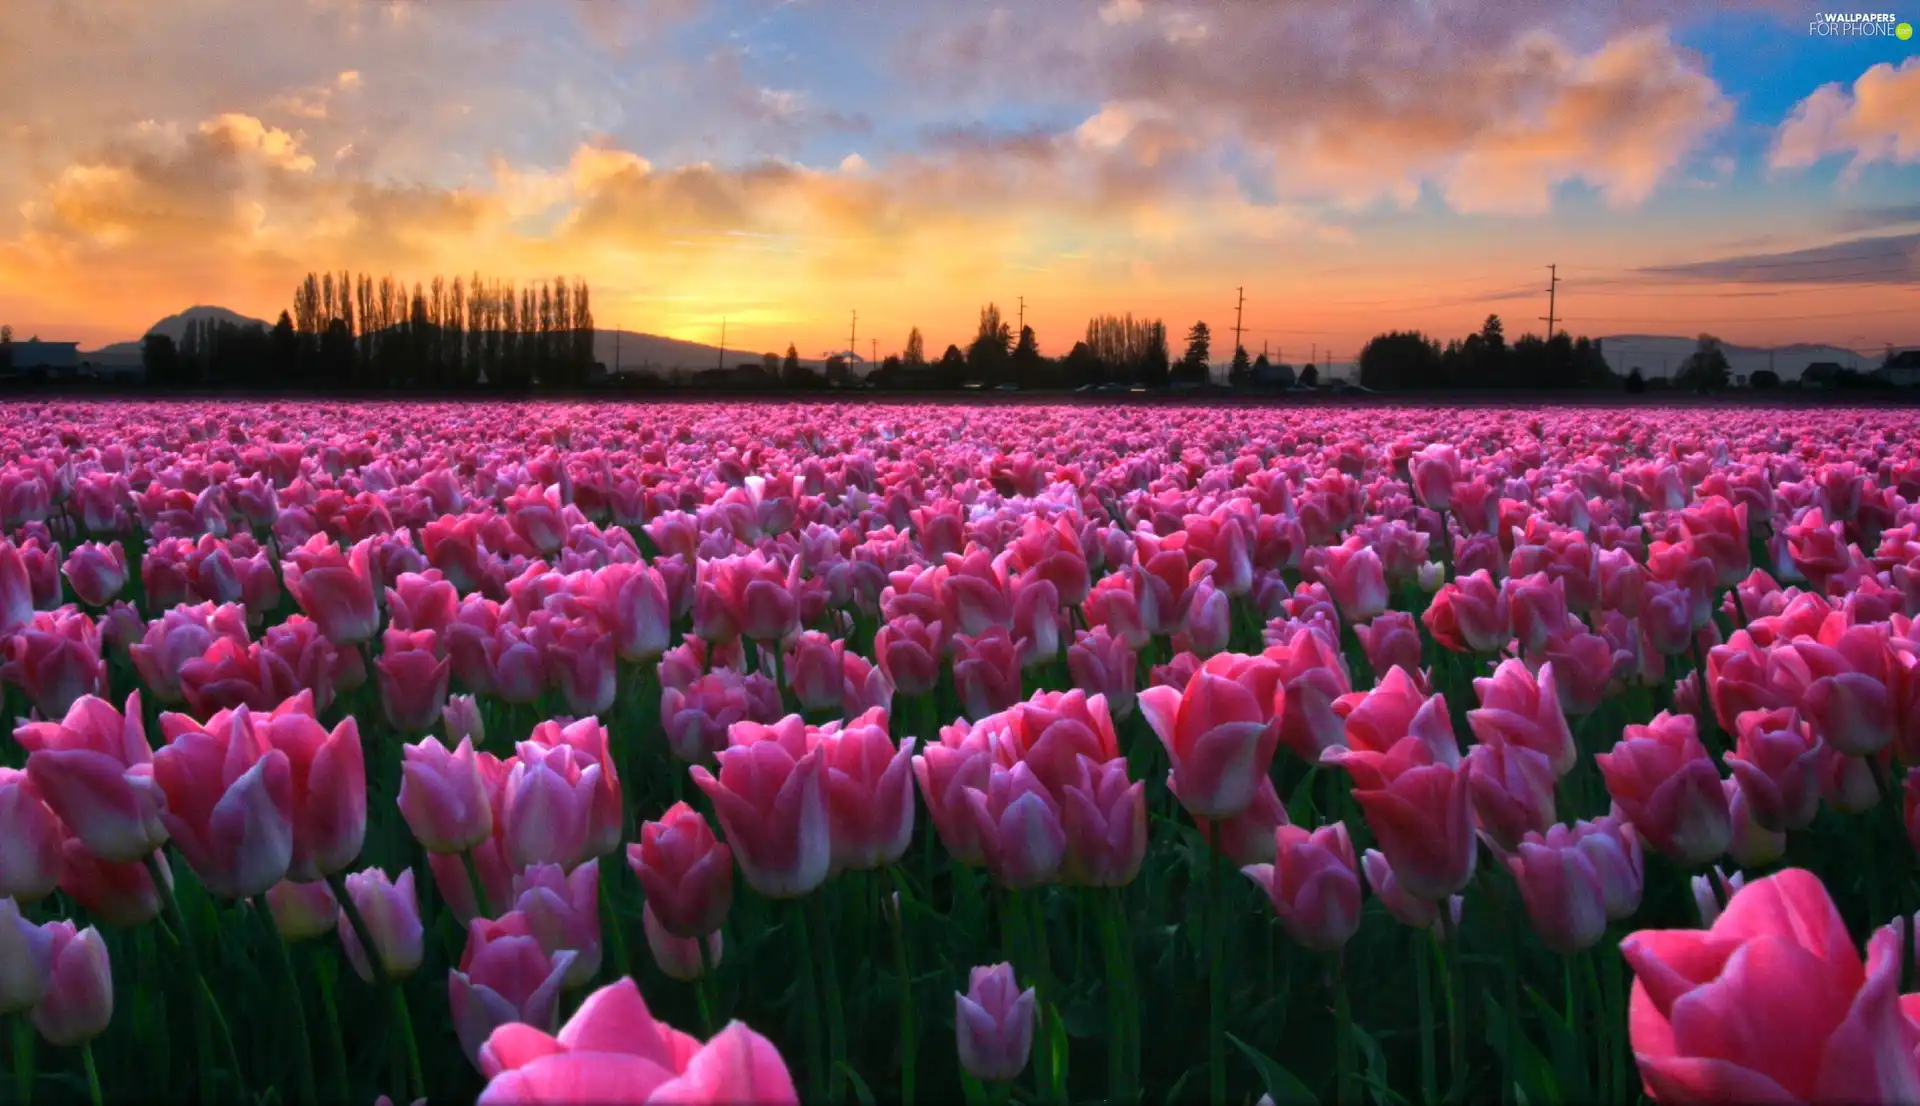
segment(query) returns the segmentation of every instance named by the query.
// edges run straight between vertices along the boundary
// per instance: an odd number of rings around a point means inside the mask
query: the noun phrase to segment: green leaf
[[[863,1106],[875,1106],[875,1098],[870,1088],[858,1072],[845,1061],[839,1061],[836,1066],[846,1075],[859,1103]]]
[[[986,1090],[979,1080],[963,1069],[960,1074],[965,1100],[971,1106],[986,1106],[989,1100]]]
[[[1276,1104],[1289,1103],[1318,1104],[1317,1096],[1283,1066],[1232,1033],[1227,1033],[1226,1038],[1248,1058],[1259,1074],[1267,1092]],[[1168,1101],[1177,1101],[1177,1094],[1169,1093]]]
[[[1513,1056],[1507,1056],[1505,1026],[1509,1015],[1496,1003],[1491,994],[1483,992],[1483,1001],[1487,1010],[1486,1029],[1488,1042],[1502,1061],[1502,1078],[1513,1082],[1532,1101],[1552,1106],[1561,1106],[1565,1100],[1551,1065],[1516,1023],[1512,1034]]]
[[[1404,1106],[1408,1101],[1403,1095],[1391,1088],[1387,1061],[1383,1050],[1375,1037],[1360,1026],[1354,1025],[1352,1030],[1365,1058],[1366,1070],[1358,1075],[1360,1079],[1371,1091],[1375,1103],[1398,1103]]]

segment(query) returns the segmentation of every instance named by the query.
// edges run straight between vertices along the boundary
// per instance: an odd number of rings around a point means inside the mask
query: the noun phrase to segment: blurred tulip
[[[972,968],[968,993],[956,995],[956,1023],[958,1056],[962,1069],[974,1078],[991,1083],[1009,1082],[1018,1077],[1027,1065],[1033,1041],[1036,1013],[1034,989],[1019,990],[1011,963]]]

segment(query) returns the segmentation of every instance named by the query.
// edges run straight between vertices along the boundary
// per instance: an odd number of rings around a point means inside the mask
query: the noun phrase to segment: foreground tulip
[[[372,540],[361,541],[344,554],[323,535],[316,535],[304,545],[289,551],[283,570],[285,585],[304,613],[318,625],[322,634],[336,646],[350,646],[373,639],[378,628],[379,614],[370,559]]]
[[[266,897],[275,927],[283,940],[290,944],[319,937],[333,931],[340,915],[340,907],[328,884],[322,881],[302,883],[283,881],[267,891]]]
[[[599,900],[599,862],[597,858],[577,866],[570,874],[555,864],[533,865],[513,877],[513,911],[525,917],[527,928],[546,952],[557,957],[562,951],[573,955],[564,982],[568,989],[583,986],[599,973],[602,957]]]
[[[1662,1103],[1757,1101],[1909,1102],[1920,1097],[1913,1056],[1914,1030],[1903,1015],[1898,991],[1901,960],[1898,931],[1889,927],[1873,935],[1864,965],[1840,916],[1817,877],[1803,870],[1789,869],[1746,885],[1707,930],[1644,930],[1627,937],[1620,949],[1635,975],[1630,1016],[1631,1043],[1648,1096]]]
[[[719,752],[720,771],[717,777],[698,764],[689,769],[695,782],[710,798],[744,878],[755,891],[770,898],[793,898],[806,895],[825,881],[832,862],[832,845],[822,752],[817,748],[796,759],[778,740],[758,740],[730,747]]]
[[[799,1103],[785,1064],[772,1044],[736,1021],[704,1044],[654,1019],[631,979],[624,978],[591,994],[555,1036],[524,1024],[498,1027],[480,1049],[479,1066],[490,1082],[477,1101],[488,1106],[525,1103],[587,1102],[613,1104],[657,1102],[748,1103],[782,1106]]]
[[[967,994],[957,994],[955,1019],[958,1055],[962,1069],[974,1078],[991,1083],[1011,1082],[1027,1067],[1033,1041],[1035,1021],[1035,990],[1020,990],[1010,963],[972,968]]]
[[[142,728],[139,692],[129,695],[125,715],[103,700],[88,695],[75,703],[60,722],[29,723],[14,730],[15,740],[30,752],[26,771],[43,800],[98,858],[117,862],[140,862],[166,841],[168,830],[161,816],[167,800],[154,775],[153,758]]]
[[[1579,753],[1559,703],[1552,662],[1542,665],[1537,674],[1530,672],[1522,661],[1504,660],[1491,678],[1477,678],[1473,682],[1482,707],[1467,712],[1467,719],[1475,735],[1484,743],[1518,745],[1546,755],[1556,778],[1564,778],[1578,762]]]
[[[911,840],[915,807],[911,766],[914,738],[904,738],[897,746],[887,732],[887,711],[877,707],[848,722],[833,722],[808,735],[822,754],[830,823],[834,871],[876,869],[898,862]]]
[[[424,630],[413,633],[390,629],[385,633],[383,650],[374,663],[382,713],[390,726],[404,733],[425,733],[440,720],[446,701],[451,669],[449,660],[436,654],[435,631]]]
[[[1534,929],[1544,945],[1556,953],[1571,954],[1591,947],[1603,934],[1608,920],[1603,882],[1587,854],[1579,848],[1575,832],[1564,826],[1555,826],[1545,834],[1529,833],[1506,862],[1520,890]]]
[[[1024,760],[1010,770],[995,764],[984,790],[968,788],[965,794],[986,868],[1003,888],[1019,891],[1054,881],[1065,859],[1067,842],[1057,801]]]
[[[113,1012],[113,984],[107,949],[99,932],[91,926],[78,931],[70,921],[56,921],[44,927],[51,934],[50,969],[46,990],[31,1012],[33,1024],[47,1042],[60,1048],[86,1044],[106,1030]]]
[[[262,748],[281,751],[288,759],[292,781],[291,811],[294,837],[288,877],[314,882],[350,866],[360,853],[366,829],[366,773],[358,725],[352,716],[344,718],[329,731],[316,720],[311,692],[304,692],[266,714],[249,715],[253,733]]]
[[[1401,888],[1413,897],[1437,903],[1465,887],[1474,872],[1476,852],[1469,797],[1474,765],[1469,759],[1456,768],[1430,764],[1410,768],[1376,788],[1356,788],[1353,793]]]
[[[1265,776],[1276,749],[1286,694],[1280,684],[1283,673],[1279,665],[1266,658],[1223,653],[1207,660],[1182,692],[1169,687],[1154,687],[1138,693],[1137,701],[1142,713],[1163,744],[1173,765],[1170,781],[1190,814],[1213,819],[1229,818],[1243,811],[1254,799],[1258,780]]]
[[[41,799],[28,773],[0,766],[0,899],[16,899],[22,902],[33,902],[51,893],[58,884],[61,876],[63,831],[53,812]]]
[[[169,743],[153,755],[153,776],[165,794],[166,806],[161,816],[175,844],[210,892],[225,898],[246,899],[263,893],[287,876],[293,853],[293,773],[287,754],[277,749],[262,749],[254,737],[251,721],[244,709],[214,730],[201,729],[182,716],[168,715],[162,722],[171,730]]]
[[[657,966],[670,978],[683,982],[694,982],[721,963],[724,951],[721,932],[715,930],[702,937],[684,938],[668,933],[649,904],[643,907],[642,922],[644,935]],[[702,939],[706,944],[704,955],[701,947]]]
[[[48,927],[37,926],[23,917],[13,899],[0,897],[0,1017],[16,1014],[36,1006],[46,994],[53,962],[54,934]]]
[[[449,972],[449,1001],[456,1034],[469,1059],[478,1069],[480,1050],[497,1027],[520,1023],[549,1033],[557,1022],[560,988],[575,954],[565,951],[550,956],[527,930],[525,917],[513,911],[499,920],[475,919],[469,924],[467,942],[457,969]]]
[[[1289,938],[1315,952],[1335,952],[1342,948],[1357,930],[1360,922],[1361,890],[1359,869],[1345,824],[1335,823],[1309,832],[1300,826],[1284,825],[1276,828],[1275,862],[1248,866],[1242,872],[1265,891]]]
[[[1073,883],[1096,887],[1121,887],[1132,881],[1139,871],[1147,847],[1147,819],[1144,781],[1130,781],[1125,760],[1117,759],[1099,763],[1084,755],[1077,756],[1078,778],[1059,789],[1066,846],[1064,873]]]
[[[1732,835],[1731,818],[1721,780],[1698,739],[1694,717],[1661,713],[1648,726],[1629,725],[1611,752],[1596,755],[1610,792],[1620,812],[1652,846],[1687,868],[1711,861],[1726,850]]]
[[[89,913],[96,922],[118,929],[130,929],[152,922],[162,911],[161,889],[156,888],[147,862],[113,862],[100,859],[77,838],[69,836],[62,844],[63,862],[60,889]],[[158,868],[169,894],[173,885],[173,877],[163,851],[149,854],[149,860]]]
[[[718,930],[731,906],[733,890],[733,866],[731,849],[717,840],[703,817],[685,802],[676,803],[659,820],[642,823],[640,841],[626,847],[628,862],[645,893],[647,905],[667,934],[688,940]]]
[[[429,853],[460,854],[483,843],[494,833],[493,808],[471,738],[464,738],[451,753],[433,737],[403,747],[402,781],[397,803],[412,834]]]
[[[423,954],[423,931],[411,868],[394,881],[379,869],[368,869],[345,876],[344,885],[366,927],[379,962],[389,980],[403,979],[419,967]],[[343,907],[338,925],[343,948],[356,973],[364,982],[375,983],[374,970]]]

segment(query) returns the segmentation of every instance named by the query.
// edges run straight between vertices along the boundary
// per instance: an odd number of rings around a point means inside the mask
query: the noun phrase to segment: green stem
[[[808,918],[810,911],[801,903],[794,904],[794,931],[798,947],[796,965],[804,992],[803,1012],[801,1018],[809,1061],[809,1100],[820,1101],[824,1099],[822,1081],[825,1075],[825,1065],[814,977],[815,952],[809,934]]]
[[[1465,997],[1462,960],[1459,947],[1449,947],[1449,938],[1458,943],[1459,927],[1452,917],[1450,901],[1444,901],[1439,904],[1437,928],[1429,933],[1446,1006],[1449,1043],[1449,1089],[1446,1101],[1457,1102],[1464,1096],[1467,1076],[1463,1030],[1463,1015],[1459,1008]]]
[[[404,1085],[410,1093],[403,1095],[409,1101],[426,1099],[426,1092],[412,1020],[403,988],[393,981],[389,988],[394,1015],[400,1032],[399,1045],[403,1051],[404,1067]]]
[[[233,1062],[234,1075],[239,1078],[239,1069],[224,1019],[207,984],[189,928],[161,864],[158,849],[142,861],[162,903],[162,911],[177,935],[182,954],[204,1007],[205,1016],[194,1019],[196,1058],[202,1100],[211,1102],[217,1098],[217,1070],[213,1056],[213,1030],[217,1026],[224,1040],[226,1053]]]
[[[910,957],[901,916],[905,901],[903,896],[889,913],[895,954],[895,968],[898,981],[901,1061],[901,1101],[904,1106],[913,1106],[915,1099],[915,1088],[917,1060],[917,1040]]]
[[[1585,1035],[1583,1031],[1582,990],[1575,982],[1576,959],[1585,954],[1574,954],[1562,956],[1565,997],[1565,1015],[1571,1041],[1575,1070],[1581,1072],[1583,1082],[1590,1071],[1585,1055]]]
[[[1421,1038],[1420,1062],[1422,1102],[1435,1103],[1439,1101],[1435,1034],[1435,1022],[1432,997],[1432,979],[1436,966],[1436,958],[1428,934],[1418,930],[1410,930],[1413,942],[1413,956],[1416,962],[1415,976]]]
[[[1066,1056],[1055,1054],[1054,1047],[1057,1039],[1054,1031],[1058,1017],[1058,993],[1051,967],[1049,938],[1044,907],[1040,888],[1021,896],[1030,947],[1037,963],[1038,1009],[1042,1050],[1047,1059],[1045,1087],[1054,1100],[1064,1105],[1067,1101],[1066,1079],[1067,1073]]]
[[[380,951],[374,942],[355,901],[349,892],[343,874],[335,872],[326,877],[328,884],[347,919],[354,935],[359,944],[376,986],[387,980],[388,974]]]
[[[1219,845],[1220,820],[1216,819],[1209,822],[1209,852],[1206,864],[1206,900],[1209,923],[1209,1053],[1210,1103],[1214,1106],[1226,1106],[1225,1042],[1226,1000],[1224,949],[1226,933],[1222,872],[1223,856]]]
[[[1355,1068],[1355,1041],[1352,1014],[1344,974],[1343,956],[1337,952],[1332,954],[1327,979],[1334,998],[1336,1043],[1336,1101],[1343,1103],[1357,1101],[1352,1091]]]
[[[1110,1098],[1116,1103],[1127,1103],[1133,1100],[1129,1076],[1138,1054],[1137,1006],[1131,993],[1132,964],[1125,948],[1125,916],[1121,890],[1116,888],[1104,894],[1100,922],[1108,985],[1108,1067]]]
[[[709,988],[713,968],[709,943],[710,935],[696,938],[696,943],[701,963],[701,975],[695,982],[696,999],[700,1016],[703,1034],[710,1037],[719,1029],[715,1023],[709,998]]]
[[[1595,963],[1596,951],[1590,948],[1580,954],[1589,1001],[1594,1013],[1594,1023],[1596,1028],[1597,1061],[1595,1065],[1596,1083],[1596,1101],[1611,1101],[1611,1090],[1608,1078],[1610,1067],[1610,1057],[1613,1049],[1610,1017],[1599,980]],[[1573,1028],[1576,1035],[1581,1030],[1576,1023]]]
[[[603,975],[610,983],[629,975],[629,956],[623,917],[613,892],[615,883],[626,869],[624,864],[607,865],[603,862],[598,868],[601,886],[598,895],[602,931],[606,940],[606,956],[603,962]],[[703,959],[709,952],[703,940],[701,947]]]
[[[477,917],[491,918],[491,903],[478,869],[473,850],[463,850],[461,856],[471,889]]]
[[[1627,1059],[1631,1051],[1630,1031],[1627,1025],[1627,1001],[1624,974],[1624,959],[1615,949],[1606,958],[1605,1004],[1611,1026],[1611,1069],[1610,1085],[1616,1096],[1629,1093]]]
[[[22,1010],[14,1016],[11,1030],[15,1080],[17,1099],[21,1106],[27,1106],[31,1101],[35,1079],[36,1047],[37,1039],[35,1031],[30,1021],[30,1012]]]
[[[308,959],[320,993],[328,1055],[333,1072],[333,1085],[330,1096],[336,1101],[348,1098],[350,1085],[343,1040],[330,977],[319,969],[316,961]]]
[[[825,1012],[830,1062],[828,1073],[828,1102],[839,1102],[844,1083],[845,1041],[844,1012],[833,947],[834,931],[827,925],[821,889],[806,897],[806,908],[811,915],[812,928],[818,930],[820,937],[817,950],[824,984]]]
[[[268,939],[273,947],[276,966],[287,997],[285,1002],[294,1024],[295,1046],[294,1050],[295,1070],[299,1094],[298,1102],[306,1106],[311,1106],[317,1099],[311,1048],[303,1001],[294,973],[288,949],[274,923],[265,893],[254,897],[254,906],[265,927]]]
[[[102,1094],[95,1061],[90,1041],[81,1043],[81,1051],[91,1106],[102,1106]]]

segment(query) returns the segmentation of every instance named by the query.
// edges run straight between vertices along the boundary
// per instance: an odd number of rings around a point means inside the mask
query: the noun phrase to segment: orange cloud
[[[1797,104],[1778,132],[1769,157],[1774,168],[1804,168],[1830,156],[1851,155],[1850,172],[1874,162],[1912,163],[1920,160],[1920,58],[1908,58],[1897,67],[1888,62],[1877,63],[1855,80],[1850,90],[1838,82],[1823,85]]]

